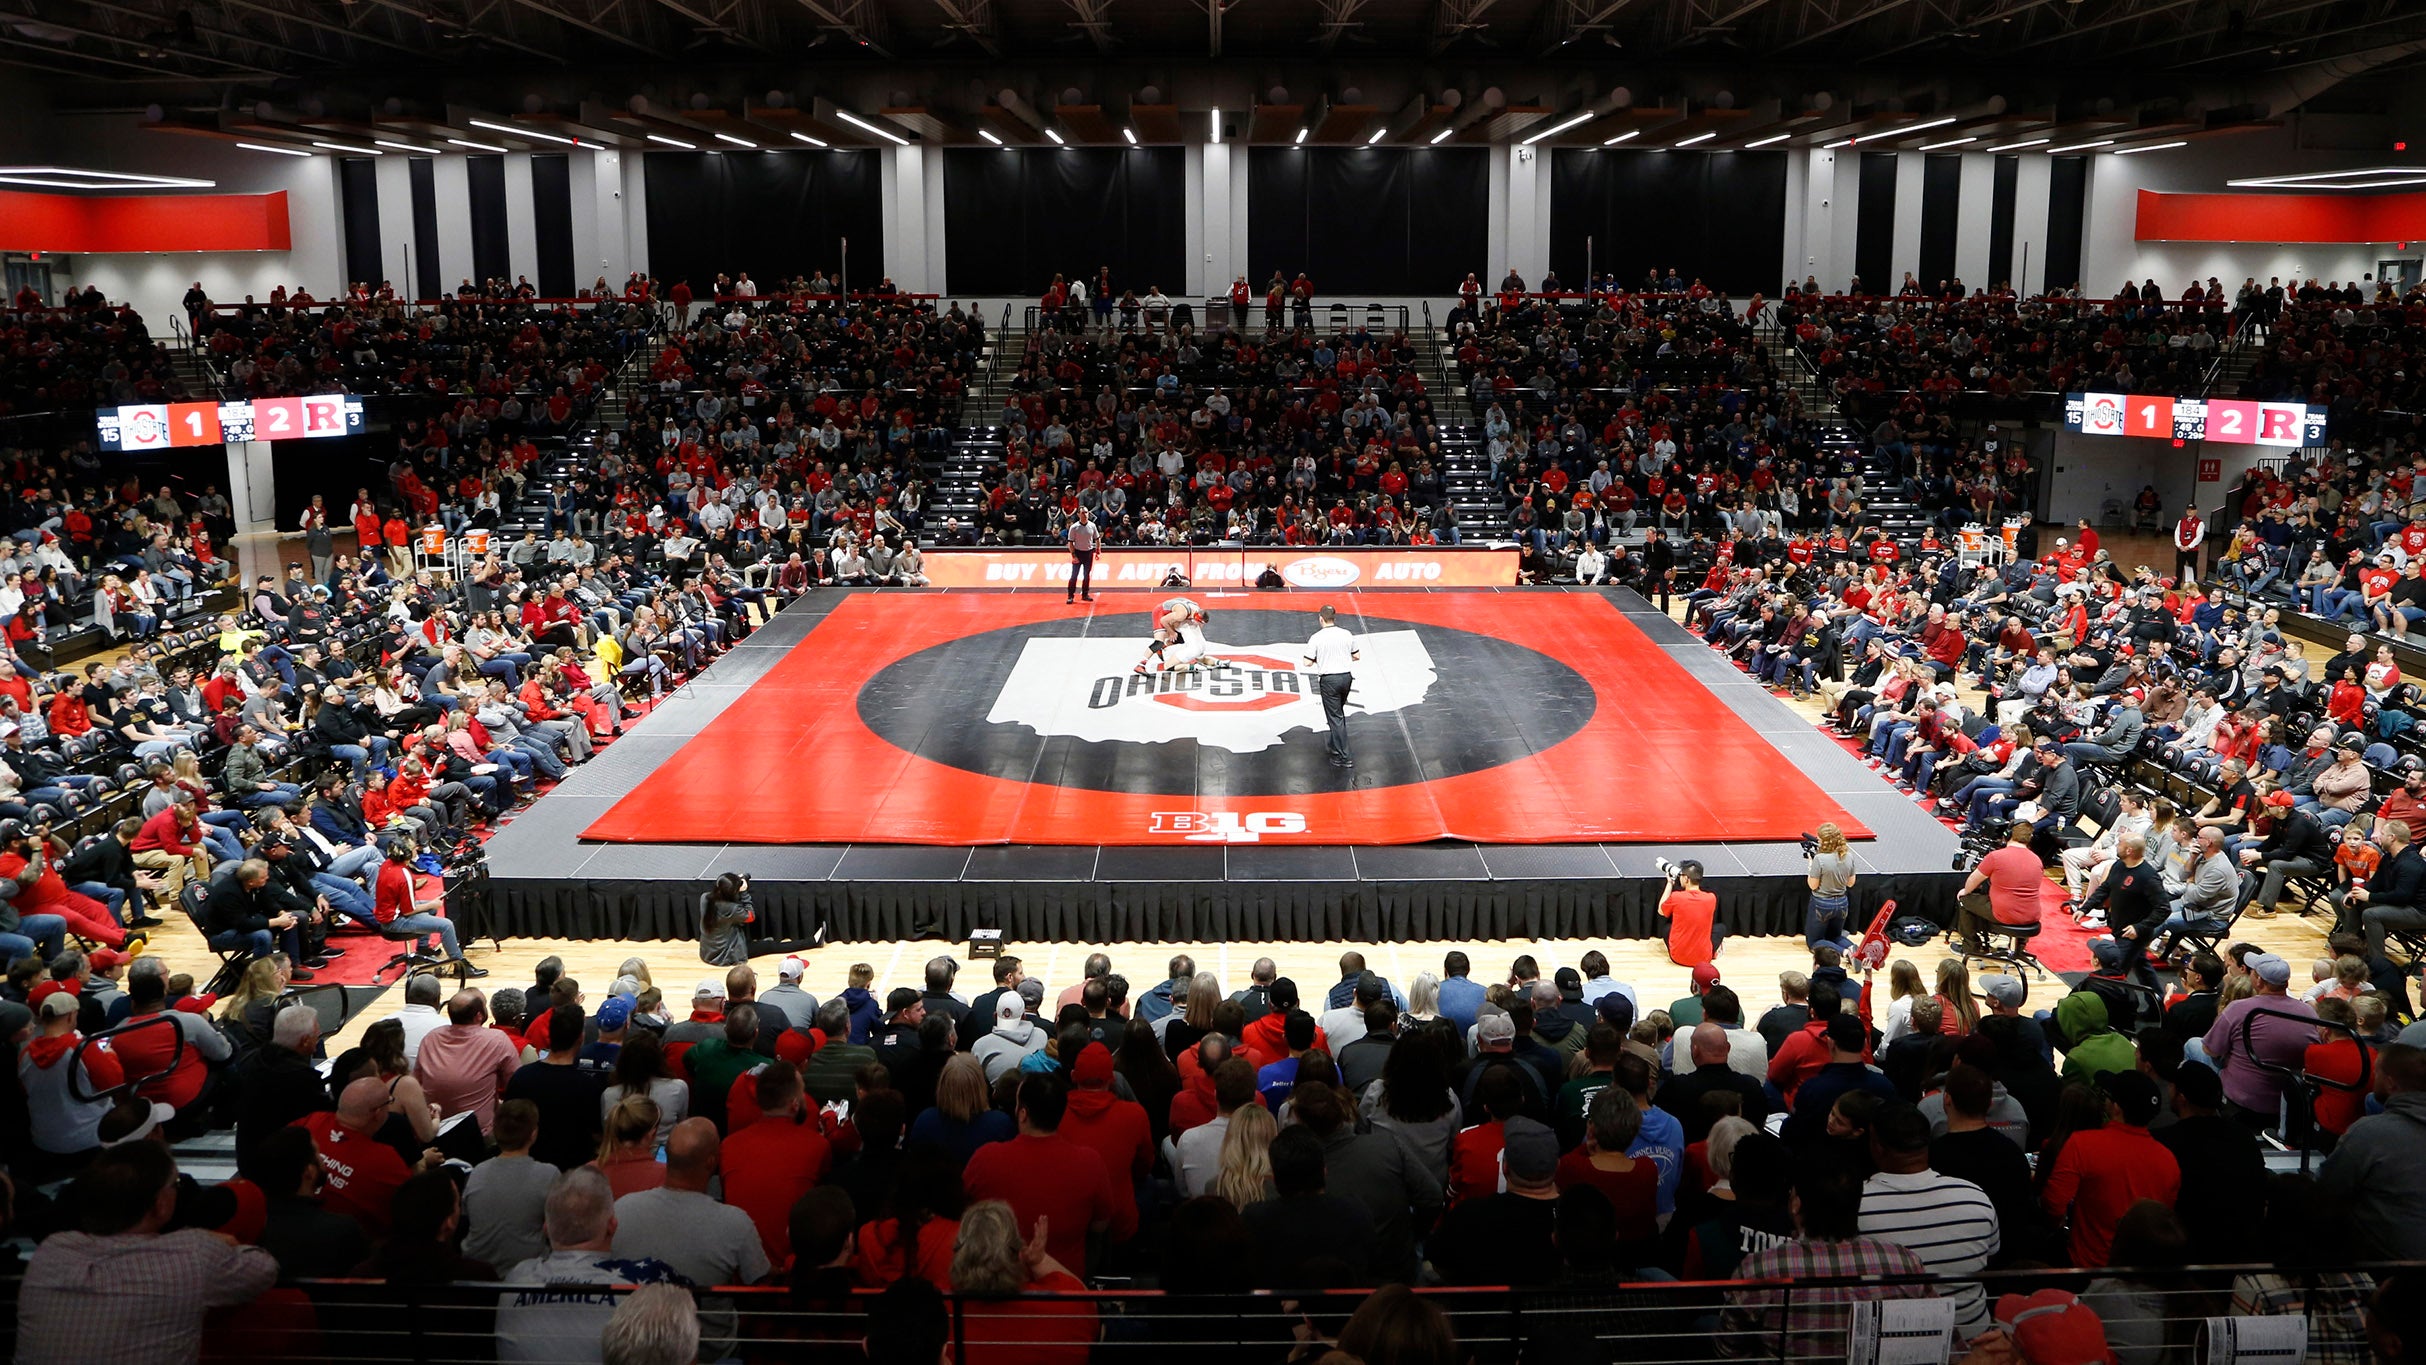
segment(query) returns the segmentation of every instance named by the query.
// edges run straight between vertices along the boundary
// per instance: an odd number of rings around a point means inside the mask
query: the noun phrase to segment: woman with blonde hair
[[[1190,980],[1187,1002],[1184,1012],[1165,1025],[1162,1042],[1166,1055],[1175,1062],[1205,1037],[1215,1031],[1213,1016],[1215,1009],[1224,1001],[1217,975],[1199,970]]]
[[[1024,1294],[1079,1294],[1085,1283],[1047,1253],[1042,1234],[1048,1231],[1042,1219],[1025,1240],[1010,1204],[991,1199],[974,1205],[963,1212],[955,1239],[950,1278],[955,1291],[965,1296],[999,1301],[967,1306],[966,1344],[959,1357],[960,1365],[1085,1365],[1098,1332],[1093,1303],[1083,1299],[1013,1298]]]
[[[985,1080],[983,1065],[973,1053],[955,1052],[945,1061],[935,1085],[935,1104],[919,1114],[908,1132],[911,1145],[931,1143],[949,1153],[953,1170],[958,1171],[981,1146],[1015,1137],[1018,1128],[1011,1115],[991,1107],[991,1092]]]
[[[1911,1011],[1915,1000],[1928,997],[1917,963],[1909,959],[1896,959],[1890,965],[1890,978],[1887,1008],[1881,1027],[1880,1049],[1884,1048],[1912,1030]]]
[[[1243,1212],[1248,1206],[1274,1196],[1269,1147],[1279,1128],[1276,1120],[1262,1104],[1249,1104],[1232,1113],[1220,1150],[1212,1193]]]
[[[1836,945],[1840,951],[1849,951],[1852,946],[1844,931],[1850,907],[1849,892],[1856,880],[1855,864],[1845,834],[1835,822],[1824,822],[1815,829],[1813,849],[1807,854],[1806,881],[1810,894],[1804,931],[1807,946],[1815,947],[1824,942]]]
[[[1935,994],[1943,1009],[1941,1032],[1958,1037],[1967,1036],[1976,1029],[1980,1018],[1977,1002],[1971,988],[1971,976],[1962,958],[1950,956],[1941,960],[1937,970]]]
[[[219,1016],[223,1024],[242,1028],[260,1044],[270,1043],[279,999],[288,986],[288,964],[282,952],[250,961],[236,986],[221,1003]]]
[[[660,1108],[646,1093],[627,1093],[607,1112],[597,1156],[591,1165],[605,1176],[616,1197],[663,1186],[667,1166],[656,1159]]]
[[[1426,970],[1417,974],[1410,982],[1407,994],[1407,1007],[1401,1018],[1402,1029],[1410,1024],[1431,1023],[1439,1018],[1439,996],[1441,981],[1436,973]]]

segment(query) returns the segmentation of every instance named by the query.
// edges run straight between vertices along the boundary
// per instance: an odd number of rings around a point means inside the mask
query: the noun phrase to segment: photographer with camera
[[[1666,888],[1656,912],[1669,923],[1667,937],[1670,960],[1679,966],[1694,967],[1712,963],[1726,935],[1725,927],[1716,921],[1716,895],[1702,889],[1703,867],[1698,861],[1671,862],[1661,857],[1655,862],[1666,878]]]
[[[1850,906],[1849,893],[1857,878],[1848,842],[1840,827],[1831,821],[1819,825],[1815,833],[1801,836],[1801,849],[1807,861],[1806,881],[1810,894],[1803,937],[1810,948],[1828,942],[1842,951],[1850,951],[1852,945],[1844,933]]]
[[[755,911],[747,876],[729,872],[720,876],[713,887],[702,895],[700,915],[700,953],[702,961],[711,966],[726,967],[745,965],[751,956],[747,926],[755,922]]]

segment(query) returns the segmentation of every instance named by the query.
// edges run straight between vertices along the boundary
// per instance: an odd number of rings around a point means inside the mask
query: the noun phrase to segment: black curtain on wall
[[[944,210],[948,290],[954,295],[1040,296],[1056,274],[1093,282],[1099,269],[1109,266],[1115,291],[1135,290],[1141,297],[1157,286],[1174,299],[1186,294],[1184,153],[1177,147],[1128,148],[944,149]]]
[[[2013,280],[2014,271],[2015,218],[2018,195],[2019,156],[2015,154],[2000,154],[1994,160],[1991,216],[1989,226],[1988,278],[1980,283],[1995,289]]]
[[[383,272],[375,163],[366,158],[344,158],[339,161],[343,242],[347,279],[375,289]]]
[[[1654,266],[1729,294],[1777,293],[1783,261],[1787,158],[1776,152],[1707,153],[1586,149],[1559,149],[1552,154],[1550,261],[1571,288],[1587,279],[1587,236],[1593,268],[1614,271],[1621,284],[1633,289]],[[1496,268],[1482,277],[1486,290],[1497,283]]]
[[[438,298],[442,291],[440,262],[438,258],[438,218],[434,182],[434,163],[427,158],[412,158],[407,162],[413,224],[415,288],[420,299]]]
[[[476,281],[511,277],[509,234],[504,184],[504,158],[496,155],[467,156],[467,188],[472,255],[472,272]]]
[[[2061,156],[2052,159],[2049,197],[2045,289],[2072,288],[2080,283],[2088,162],[2085,156]]]
[[[718,274],[749,273],[764,291],[777,281],[839,271],[844,266],[842,240],[849,241],[849,279],[854,288],[872,288],[884,275],[880,162],[875,151],[804,151],[731,155],[694,152],[649,152],[645,164],[650,270],[667,285],[687,279],[694,293],[704,297]]]
[[[1897,153],[1878,152],[1861,155],[1858,180],[1858,208],[1855,235],[1855,272],[1861,282],[1862,292],[1891,295],[1901,284],[1893,275],[1893,244],[1896,197]]]
[[[1925,158],[1922,188],[1921,227],[1918,274],[1924,288],[1934,289],[1940,282],[1950,280],[1956,272],[1962,160],[1959,155],[1932,155]]]
[[[1489,151],[1482,148],[1284,148],[1249,149],[1249,280],[1259,292],[1275,270],[1292,279],[1302,269],[1322,296],[1438,294],[1452,290],[1471,271],[1493,285],[1498,278],[1488,259]]]
[[[534,154],[531,160],[536,248],[536,287],[543,298],[569,298],[578,286],[573,250],[571,186],[569,156],[558,154]]]

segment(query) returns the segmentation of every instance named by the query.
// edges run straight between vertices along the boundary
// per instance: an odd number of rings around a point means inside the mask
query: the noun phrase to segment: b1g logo
[[[1258,842],[1266,835],[1293,835],[1307,832],[1307,821],[1301,813],[1286,811],[1265,811],[1250,812],[1185,810],[1150,812],[1148,834],[1180,837],[1191,841],[1237,843]]]

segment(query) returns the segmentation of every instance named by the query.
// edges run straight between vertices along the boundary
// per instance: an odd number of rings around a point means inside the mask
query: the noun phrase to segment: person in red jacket
[[[2161,1098],[2155,1082],[2138,1070],[2102,1073],[2095,1082],[2107,1100],[2109,1118],[2105,1127],[2073,1134],[2064,1143],[2041,1190],[2044,1210],[2059,1223],[2068,1221],[2071,1263],[2086,1270],[2106,1266],[2116,1226],[2131,1206],[2146,1198],[2172,1208],[2180,1192],[2180,1167],[2171,1150],[2148,1133],[2147,1125],[2159,1113]]]
[[[1061,1130],[1062,1137],[1094,1151],[1101,1157],[1111,1181],[1116,1204],[1125,1205],[1126,1217],[1135,1220],[1135,1185],[1149,1175],[1154,1159],[1154,1145],[1149,1118],[1140,1102],[1118,1098],[1111,1089],[1115,1064],[1111,1051],[1099,1042],[1091,1042],[1081,1051],[1071,1070],[1073,1084]]]
[[[311,1136],[325,1176],[322,1203],[327,1209],[354,1217],[368,1235],[376,1239],[387,1233],[395,1190],[416,1172],[435,1168],[443,1159],[436,1147],[423,1150],[418,1163],[409,1167],[396,1149],[376,1136],[392,1110],[389,1082],[375,1076],[352,1081],[341,1093],[337,1109],[312,1114],[295,1123]]]
[[[722,1162],[725,1202],[750,1214],[770,1263],[781,1270],[792,1260],[789,1218],[794,1203],[822,1179],[831,1162],[831,1146],[804,1102],[800,1070],[789,1062],[778,1060],[755,1070],[757,1119],[725,1139]]]
[[[963,1173],[964,1192],[971,1204],[995,1199],[1010,1204],[1020,1225],[1033,1227],[1040,1218],[1047,1221],[1047,1251],[1056,1261],[1084,1266],[1089,1234],[1102,1231],[1112,1243],[1125,1242],[1137,1232],[1134,1203],[1124,1209],[1114,1192],[1114,1183],[1099,1154],[1059,1134],[1069,1097],[1059,1077],[1031,1072],[1020,1084],[1016,1107],[1019,1135],[1009,1141],[984,1144],[971,1157]]]
[[[1279,977],[1266,990],[1270,1010],[1244,1027],[1237,1051],[1247,1057],[1257,1070],[1293,1055],[1285,1035],[1286,1016],[1298,1007],[1300,998],[1297,986],[1291,978]],[[1312,1048],[1330,1054],[1327,1037],[1318,1024]]]

